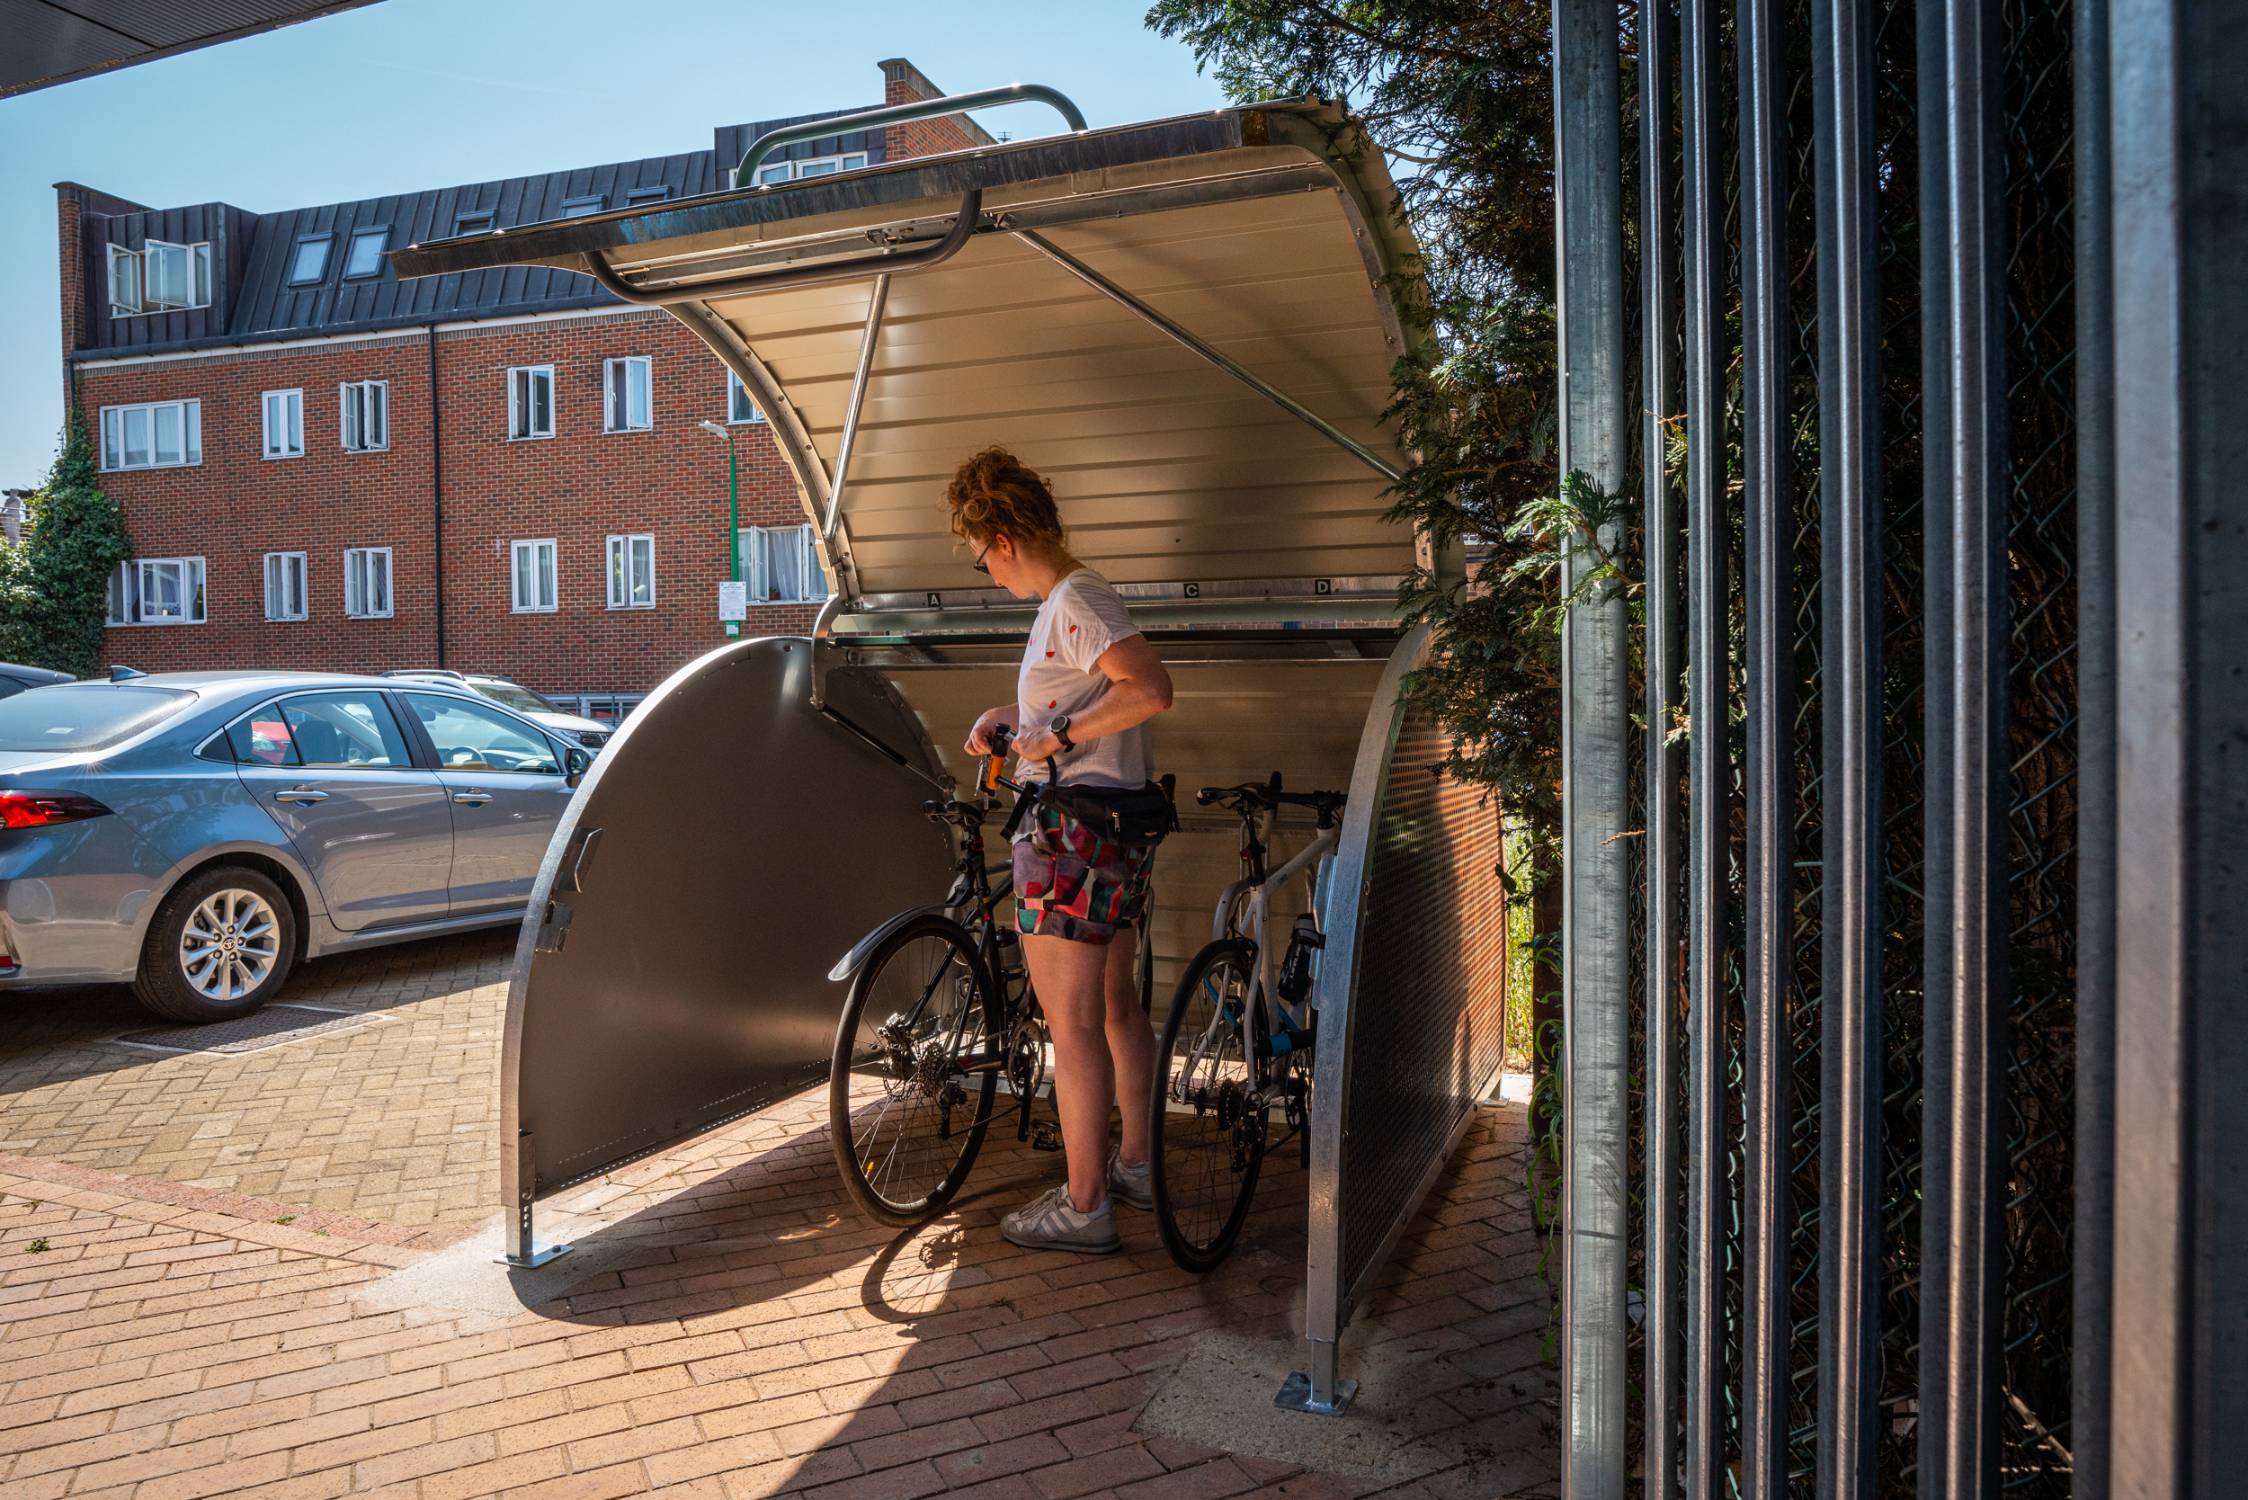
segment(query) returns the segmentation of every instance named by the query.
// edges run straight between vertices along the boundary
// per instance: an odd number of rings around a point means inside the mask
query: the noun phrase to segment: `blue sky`
[[[68,178],[156,207],[220,199],[259,212],[708,147],[713,126],[881,101],[880,59],[903,55],[946,90],[963,91],[1016,80],[1049,83],[1073,97],[1095,126],[1214,107],[1224,101],[1184,47],[1145,30],[1143,3],[937,4],[875,0],[840,7],[678,0],[623,5],[580,0],[385,0],[360,10],[0,101],[0,220],[18,227],[0,240],[0,486],[36,485],[48,468],[63,417],[53,183]],[[1016,106],[978,114],[987,128],[1020,136],[1046,133],[1059,123],[1043,106]]]

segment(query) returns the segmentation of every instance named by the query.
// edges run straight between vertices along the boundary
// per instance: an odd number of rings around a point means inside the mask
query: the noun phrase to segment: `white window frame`
[[[725,425],[762,425],[767,421],[761,408],[733,370],[726,369],[727,389]],[[746,405],[750,414],[746,417],[738,414],[740,407]]]
[[[549,613],[558,611],[558,543],[554,538],[516,540],[511,543],[509,572],[512,613]],[[527,596],[524,587],[524,559],[531,558],[533,572],[531,593]]]
[[[339,384],[339,437],[343,450],[349,452],[381,452],[389,449],[388,398],[388,380],[363,380]],[[362,427],[370,410],[377,413],[380,430],[380,442],[353,441],[365,436]]]
[[[394,573],[393,548],[386,546],[345,549],[344,561],[345,615],[352,619],[387,619],[395,616]],[[381,558],[381,609],[370,609],[362,591],[374,582],[373,559]]]
[[[142,285],[144,305],[151,312],[187,310],[208,306],[210,301],[209,242],[170,242],[151,239],[144,243]],[[158,295],[154,271],[160,251],[178,251],[185,259],[185,300],[167,302]]]
[[[99,415],[100,469],[106,472],[125,472],[147,469],[200,466],[201,459],[200,434],[200,400],[192,399],[102,407]],[[181,431],[180,457],[167,461],[157,459],[156,430],[160,411],[177,408]],[[142,414],[147,426],[146,460],[136,463],[126,461],[125,437],[134,413]]]
[[[117,317],[142,315],[145,308],[143,281],[144,265],[140,253],[125,246],[111,244],[107,248],[110,316]],[[120,298],[120,268],[130,279],[130,299]]]
[[[869,164],[869,152],[862,150],[807,158],[760,163],[755,175],[756,185],[773,185],[864,168]],[[729,173],[729,186],[734,185],[739,165]]]
[[[309,618],[308,597],[308,554],[301,551],[280,551],[264,553],[262,568],[265,616],[268,621],[302,621]]]
[[[806,524],[790,526],[744,526],[737,534],[737,551],[746,550],[748,555],[741,559],[741,573],[746,586],[749,606],[822,603],[830,596],[812,525]],[[775,547],[798,548],[797,578],[799,592],[774,596],[775,582],[771,565]],[[757,537],[757,545],[745,547],[745,538]]]
[[[654,549],[655,539],[653,533],[612,534],[606,538],[605,567],[608,609],[654,609],[656,602],[656,587]],[[644,558],[645,599],[633,598]]]
[[[508,371],[508,441],[546,440],[555,437],[556,421],[556,394],[555,367],[551,364],[510,367]],[[546,425],[543,431],[532,429],[519,410],[529,392],[528,380],[518,377],[543,377],[546,385]]]
[[[106,613],[106,625],[116,628],[207,624],[207,570],[203,556],[158,558],[134,558],[120,564],[109,580]],[[178,569],[177,584],[181,597],[181,613],[149,617],[146,610],[147,582],[154,572],[165,569]]]
[[[305,456],[302,388],[268,390],[262,393],[261,402],[263,444],[261,458],[268,460],[299,458]],[[280,398],[285,424],[290,430],[283,434],[285,441],[276,444],[275,417],[276,398]]]
[[[649,356],[627,356],[605,359],[603,372],[604,432],[609,433],[637,432],[653,430],[652,361]],[[620,415],[617,382],[620,366],[624,373],[623,410]],[[637,415],[632,409],[634,392],[632,383],[635,366],[639,382]]]

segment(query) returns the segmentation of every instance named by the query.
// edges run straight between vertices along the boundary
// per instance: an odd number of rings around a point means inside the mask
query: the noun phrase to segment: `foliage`
[[[109,580],[131,553],[119,507],[100,487],[94,452],[82,425],[72,421],[47,481],[29,498],[24,539],[20,545],[0,545],[0,658],[89,676],[95,670],[104,634]]]

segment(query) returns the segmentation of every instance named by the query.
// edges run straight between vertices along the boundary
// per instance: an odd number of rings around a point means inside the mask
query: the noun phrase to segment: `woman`
[[[1149,1113],[1154,1047],[1137,994],[1134,941],[1114,941],[1144,922],[1153,847],[1105,842],[1043,800],[1017,830],[1011,854],[1019,927],[1054,1049],[1054,1085],[1067,1163],[1067,1180],[1003,1219],[1004,1237],[1026,1247],[1104,1253],[1120,1249],[1110,1198],[1151,1210]],[[1058,512],[1046,483],[1006,450],[993,446],[961,464],[947,491],[952,530],[974,553],[974,566],[1017,597],[1041,599],[1018,676],[1016,702],[983,712],[966,739],[969,754],[988,755],[993,727],[1007,725],[1020,761],[1018,777],[1045,780],[1049,758],[1065,785],[1138,789],[1151,779],[1146,722],[1172,705],[1171,679],[1108,582],[1068,553]],[[1113,1157],[1107,1151],[1111,1100],[1121,1103],[1123,1138]]]

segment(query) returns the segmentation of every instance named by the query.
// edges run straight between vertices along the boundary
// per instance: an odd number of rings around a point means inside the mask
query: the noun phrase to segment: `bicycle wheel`
[[[1227,1256],[1248,1212],[1265,1151],[1266,1109],[1252,1100],[1249,1059],[1255,1044],[1252,998],[1256,966],[1253,945],[1240,939],[1207,944],[1188,966],[1175,994],[1160,1040],[1151,1113],[1152,1181],[1156,1220],[1166,1247],[1179,1267],[1200,1273],[1214,1269]]]
[[[853,981],[837,1031],[830,1078],[830,1135],[843,1181],[862,1209],[882,1223],[905,1226],[927,1221],[953,1197],[972,1165],[991,1117],[998,1070],[961,1071],[961,1056],[995,1053],[1002,1007],[967,930],[947,918],[928,913],[904,925],[875,947]]]

